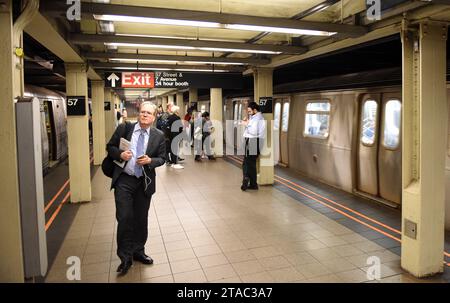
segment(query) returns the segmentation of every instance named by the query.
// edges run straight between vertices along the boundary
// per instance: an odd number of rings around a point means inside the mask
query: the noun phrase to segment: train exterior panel
[[[280,133],[273,137],[280,141],[278,145],[279,150],[274,151],[280,164],[308,177],[351,193],[397,208],[401,208],[401,142],[401,86],[368,88],[316,91],[274,95],[275,119],[275,131]],[[253,97],[240,97],[238,98],[226,98],[224,120],[234,120],[234,144],[236,148],[239,138],[239,121],[245,115],[246,105]],[[446,169],[446,210],[445,219],[446,229],[450,230],[450,125],[448,125],[448,138],[442,138],[448,142]],[[289,103],[288,113],[290,117],[286,127],[283,126],[284,113],[280,113],[282,107],[276,104]],[[448,84],[448,93],[449,121],[450,119],[450,84]],[[286,134],[286,142],[282,141],[284,130]]]
[[[40,102],[41,114],[42,153],[43,171],[45,174],[50,167],[58,163],[67,157],[67,131],[66,129],[67,119],[65,97],[62,95],[44,88],[29,85],[25,85],[25,96],[38,98]]]

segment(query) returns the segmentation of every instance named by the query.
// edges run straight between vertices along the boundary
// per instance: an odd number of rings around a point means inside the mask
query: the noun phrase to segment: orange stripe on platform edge
[[[51,200],[45,207],[44,212],[46,213],[51,206],[59,196],[65,188],[69,183],[69,179],[67,179],[67,180],[62,186],[59,190]]]
[[[59,213],[62,208],[63,204],[67,202],[69,195],[70,197],[70,192],[68,192],[64,198],[63,200],[55,211],[52,215],[48,222],[46,223],[45,227],[45,231],[47,231],[52,224],[56,217]]]
[[[296,189],[295,189],[281,181],[277,180],[276,181],[289,188],[308,197],[344,215],[350,218],[351,219],[356,221],[376,231],[388,236],[389,237],[399,242],[401,242],[402,241],[394,236],[386,234],[382,231],[353,217],[337,209],[310,196]],[[239,158],[232,156],[227,156],[231,159],[236,162],[242,163],[242,162]],[[450,254],[444,251],[444,255],[450,258]],[[444,260],[443,263],[450,267],[450,263],[446,263]],[[284,179],[276,175],[274,176],[277,177],[284,180]],[[337,203],[335,203],[339,205],[341,204]],[[302,187],[298,185],[297,185],[297,186]],[[321,195],[316,194],[319,196]],[[296,185],[295,183],[293,184]]]
[[[319,197],[333,204],[341,207],[355,214],[381,226],[392,231],[396,233],[400,234],[402,233],[398,230],[378,221],[367,216],[359,212],[352,209],[332,200],[314,192],[314,191],[310,190],[299,185],[287,179],[281,177],[277,175],[274,175],[278,178],[295,186],[311,193],[318,197]]]
[[[293,190],[309,198],[314,200],[319,203],[355,221],[372,229],[373,230],[378,232],[396,241],[400,242],[402,241],[398,238],[373,226],[365,222],[361,221],[361,220],[350,215],[346,213],[315,198],[293,187],[278,180],[276,180],[276,181]]]

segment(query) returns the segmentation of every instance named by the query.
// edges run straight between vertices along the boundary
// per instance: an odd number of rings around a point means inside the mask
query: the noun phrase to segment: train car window
[[[373,145],[375,141],[376,133],[376,123],[378,107],[378,103],[373,100],[366,100],[363,105],[362,111],[361,128],[362,132],[361,133],[361,142],[366,145]]]
[[[275,105],[274,110],[274,130],[277,131],[279,130],[280,124],[281,105],[281,104],[282,103],[277,102]]]
[[[239,108],[238,112],[239,116],[238,119],[241,120],[242,120],[242,103],[239,104]]]
[[[305,117],[304,135],[307,136],[324,139],[328,138],[329,133],[329,129],[330,113],[331,105],[329,101],[319,102],[313,102],[307,103]],[[289,106],[288,109],[289,112]]]
[[[401,121],[401,102],[398,100],[390,100],[385,104],[384,130],[384,138],[383,143],[386,148],[392,149],[396,149],[399,144],[400,131]]]
[[[282,130],[283,132],[287,132],[288,131],[289,113],[289,103],[284,103],[283,108],[282,125]]]
[[[234,119],[235,121],[238,120],[238,105],[239,104],[235,103],[234,110]]]

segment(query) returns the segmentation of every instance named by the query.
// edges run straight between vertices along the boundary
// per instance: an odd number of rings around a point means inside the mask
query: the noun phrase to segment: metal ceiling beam
[[[359,36],[364,34],[368,31],[365,27],[361,26],[310,21],[297,20],[275,17],[261,17],[244,15],[197,11],[181,10],[140,6],[120,5],[97,3],[90,3],[82,2],[81,9],[83,17],[93,18],[93,14],[102,15],[115,15],[139,17],[148,17],[183,20],[195,21],[214,22],[222,24],[243,24],[248,25],[277,27],[334,32],[351,36]],[[60,14],[66,14],[67,6],[64,1],[41,1],[41,10],[45,12]]]
[[[248,65],[262,65],[270,63],[270,59],[243,58],[222,58],[218,57],[196,56],[167,55],[142,54],[126,53],[120,53],[98,52],[88,52],[81,55],[87,59],[120,59],[143,60],[170,60],[174,61],[213,62],[241,63]]]
[[[263,44],[251,44],[231,42],[223,42],[181,39],[161,38],[156,38],[136,36],[99,35],[97,34],[73,34],[68,37],[68,42],[81,45],[86,45],[110,43],[119,43],[142,44],[164,45],[177,46],[185,46],[197,48],[211,48],[234,49],[243,49],[253,51],[266,51],[281,52],[287,54],[301,54],[307,51],[307,48],[298,46],[271,45]]]
[[[162,64],[145,64],[123,63],[115,63],[93,62],[89,62],[91,67],[97,70],[113,70],[117,71],[117,68],[129,68],[129,70],[138,70],[138,68],[151,69],[158,71],[158,69],[192,69],[193,71],[198,70],[205,71],[203,70],[208,70],[212,71],[217,70],[225,70],[231,72],[241,72],[245,69],[243,67],[235,66],[228,66],[214,67],[207,65],[184,65]]]

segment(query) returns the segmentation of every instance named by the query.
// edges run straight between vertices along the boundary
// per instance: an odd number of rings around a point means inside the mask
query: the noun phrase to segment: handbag
[[[115,166],[114,159],[113,159],[108,155],[107,155],[102,162],[101,167],[102,171],[106,177],[112,178],[114,173]],[[120,136],[124,138],[128,132],[129,132],[131,127],[133,124],[129,122],[126,122],[123,133],[121,133],[123,134]]]
[[[113,177],[115,165],[112,158],[107,155],[102,162],[101,167],[102,171],[106,177],[112,178]]]

